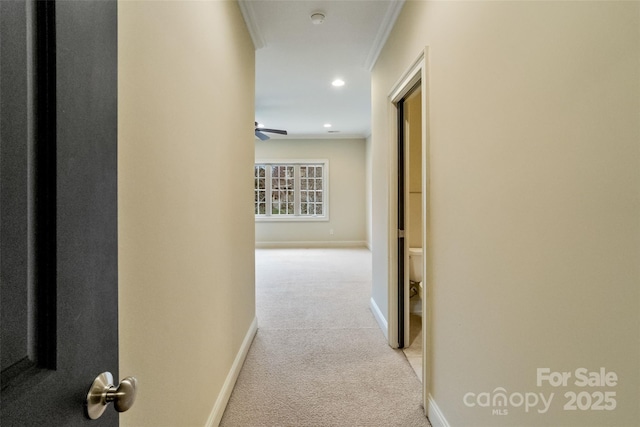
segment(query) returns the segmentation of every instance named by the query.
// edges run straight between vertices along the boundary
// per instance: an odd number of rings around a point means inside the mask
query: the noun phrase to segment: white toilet
[[[422,304],[423,280],[422,273],[423,253],[422,248],[411,247],[409,250],[409,278],[411,282],[417,282],[418,294],[410,299],[410,313],[422,315]]]

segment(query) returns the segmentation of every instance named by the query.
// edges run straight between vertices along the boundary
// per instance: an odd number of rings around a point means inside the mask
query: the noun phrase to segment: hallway
[[[430,426],[421,409],[421,384],[401,351],[390,349],[369,308],[371,281],[371,252],[365,249],[256,249],[256,309],[259,328],[220,425],[228,427],[295,426]]]

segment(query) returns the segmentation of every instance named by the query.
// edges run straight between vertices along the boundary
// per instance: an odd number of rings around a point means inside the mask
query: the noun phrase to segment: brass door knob
[[[137,382],[136,377],[128,377],[122,380],[117,387],[113,385],[113,375],[109,372],[102,372],[94,381],[87,395],[86,404],[86,415],[91,419],[97,419],[103,414],[108,404],[114,402],[114,409],[119,412],[124,412],[131,408],[135,401],[136,396]]]

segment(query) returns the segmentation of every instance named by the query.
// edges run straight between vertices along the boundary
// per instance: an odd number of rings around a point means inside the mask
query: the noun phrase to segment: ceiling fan
[[[270,137],[263,132],[274,133],[283,135],[287,135],[287,130],[271,129],[259,127],[257,122],[254,122],[255,130],[255,136],[259,138],[259,139],[263,141],[271,139],[270,138]]]

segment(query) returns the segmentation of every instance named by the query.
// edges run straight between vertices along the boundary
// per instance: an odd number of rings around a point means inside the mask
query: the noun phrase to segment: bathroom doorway
[[[408,360],[418,377],[422,380],[422,280],[422,266],[423,262],[422,251],[423,244],[422,233],[423,202],[422,193],[422,96],[421,82],[417,81],[396,104],[397,110],[398,187],[397,191],[398,199],[397,219],[398,223],[397,267],[398,277],[398,309],[398,347],[403,349]]]
[[[398,270],[404,276],[398,280],[399,289],[402,317],[398,323],[404,329],[398,333],[403,342],[403,350],[416,375],[422,380],[423,364],[422,311],[423,279],[422,275],[423,267],[423,211],[422,170],[423,166],[422,143],[422,88],[419,80],[399,103],[398,137],[399,157],[399,183],[398,194],[403,206],[399,204],[398,219],[403,223],[404,235],[403,242],[398,241],[398,247],[402,249],[402,255],[399,250],[398,258],[399,264]]]
[[[431,268],[429,231],[430,219],[430,188],[429,111],[428,46],[401,77],[389,93],[389,121],[394,124],[389,154],[392,159],[390,179],[389,242],[389,314],[388,337],[390,346],[408,350],[407,358],[423,383],[423,406],[427,417],[431,407],[430,390],[431,364],[430,325],[429,317],[431,310],[429,294],[431,283]]]

